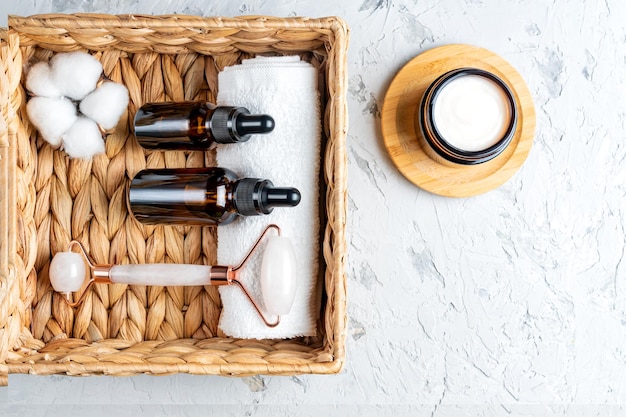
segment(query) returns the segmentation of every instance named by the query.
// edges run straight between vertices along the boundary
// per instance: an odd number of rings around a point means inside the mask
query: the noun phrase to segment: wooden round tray
[[[506,182],[522,165],[531,149],[535,128],[535,111],[531,95],[524,81],[517,71],[501,57],[485,49],[467,45],[454,44],[440,47],[424,52],[412,60],[400,70],[393,80],[386,94],[382,110],[382,129],[385,145],[394,163],[403,175],[417,186],[432,193],[452,197],[466,197],[480,194],[496,188]],[[423,135],[416,125],[416,110],[426,89],[437,77],[450,70],[464,67],[472,67],[486,70],[500,77],[512,90],[519,109],[517,129],[511,143],[503,153],[489,162],[472,166],[450,167],[442,165],[430,158],[420,146],[417,135]]]

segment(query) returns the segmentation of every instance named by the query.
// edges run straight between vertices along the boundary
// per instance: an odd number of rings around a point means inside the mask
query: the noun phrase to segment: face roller
[[[260,236],[245,257],[237,266],[172,264],[96,265],[89,256],[81,243],[72,240],[67,251],[55,254],[50,265],[49,273],[50,281],[55,291],[65,294],[67,303],[73,307],[79,305],[83,300],[90,286],[94,283],[106,283],[140,285],[174,286],[221,285],[237,285],[250,301],[265,324],[270,328],[279,325],[281,315],[288,314],[295,298],[296,286],[295,253],[289,238],[281,236],[280,229],[277,225],[269,225]],[[267,242],[261,263],[260,284],[264,306],[267,313],[277,316],[274,322],[268,321],[259,304],[255,301],[239,278],[240,272],[272,228],[276,231],[277,235],[267,237]],[[85,280],[86,273],[85,260],[90,268],[89,279]],[[86,287],[81,294],[73,297],[73,293],[78,292],[82,287]],[[78,247],[82,253],[74,252],[73,247]]]

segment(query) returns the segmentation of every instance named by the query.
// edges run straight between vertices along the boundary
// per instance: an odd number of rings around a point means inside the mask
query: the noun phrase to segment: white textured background
[[[5,26],[7,13],[26,15],[45,12],[168,13],[233,16],[249,14],[317,16],[341,15],[351,27],[349,62],[349,183],[348,266],[349,314],[348,355],[345,370],[337,376],[261,377],[235,379],[181,375],[162,377],[141,376],[124,378],[10,375],[8,388],[0,388],[0,416],[61,416],[69,413],[99,415],[265,415],[270,416],[337,414],[437,416],[621,416],[626,414],[626,208],[625,131],[626,3],[622,0],[514,0],[358,0],[342,4],[336,0],[228,1],[176,0],[1,0],[0,25]],[[509,183],[494,191],[469,199],[447,199],[419,190],[400,175],[385,152],[380,131],[380,106],[391,77],[410,59],[422,51],[446,43],[470,43],[500,53],[520,71],[533,93],[537,110],[537,135],[527,162]]]

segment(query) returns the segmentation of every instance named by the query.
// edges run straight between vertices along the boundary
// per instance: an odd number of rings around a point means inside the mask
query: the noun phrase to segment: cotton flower
[[[61,136],[75,123],[78,118],[75,105],[69,99],[62,98],[34,97],[29,100],[26,108],[30,120],[40,133],[42,137],[54,147],[58,147],[61,143]]]
[[[95,121],[85,117],[79,117],[67,132],[62,137],[65,152],[72,158],[90,159],[94,156],[105,152],[105,147],[101,132]]]
[[[96,58],[85,52],[72,52],[57,54],[51,59],[50,64],[52,71],[52,81],[59,89],[63,95],[74,100],[81,100],[96,88],[97,83],[101,76],[103,70],[102,65]]]
[[[127,107],[129,102],[128,91],[125,86],[112,82],[105,82],[88,95],[80,102],[79,107],[82,114],[90,118],[99,124],[102,128],[106,130],[114,128]]]
[[[105,147],[100,128],[107,130],[114,128],[126,109],[129,101],[128,92],[125,86],[107,80],[96,88],[102,74],[102,65],[96,58],[85,52],[58,53],[48,62],[39,62],[32,66],[26,75],[26,88],[34,95],[27,104],[28,116],[43,138],[56,148],[62,144],[67,154],[73,158],[88,159],[105,151]],[[83,117],[76,114],[79,107]]]

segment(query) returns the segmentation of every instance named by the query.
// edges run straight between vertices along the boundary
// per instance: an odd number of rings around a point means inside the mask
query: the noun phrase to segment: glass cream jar
[[[464,166],[485,163],[500,155],[510,143],[516,131],[518,110],[512,91],[505,82],[495,75],[487,71],[475,68],[459,68],[445,73],[436,79],[426,90],[418,108],[419,129],[423,135],[418,135],[421,145],[426,153],[434,160],[448,166]]]

